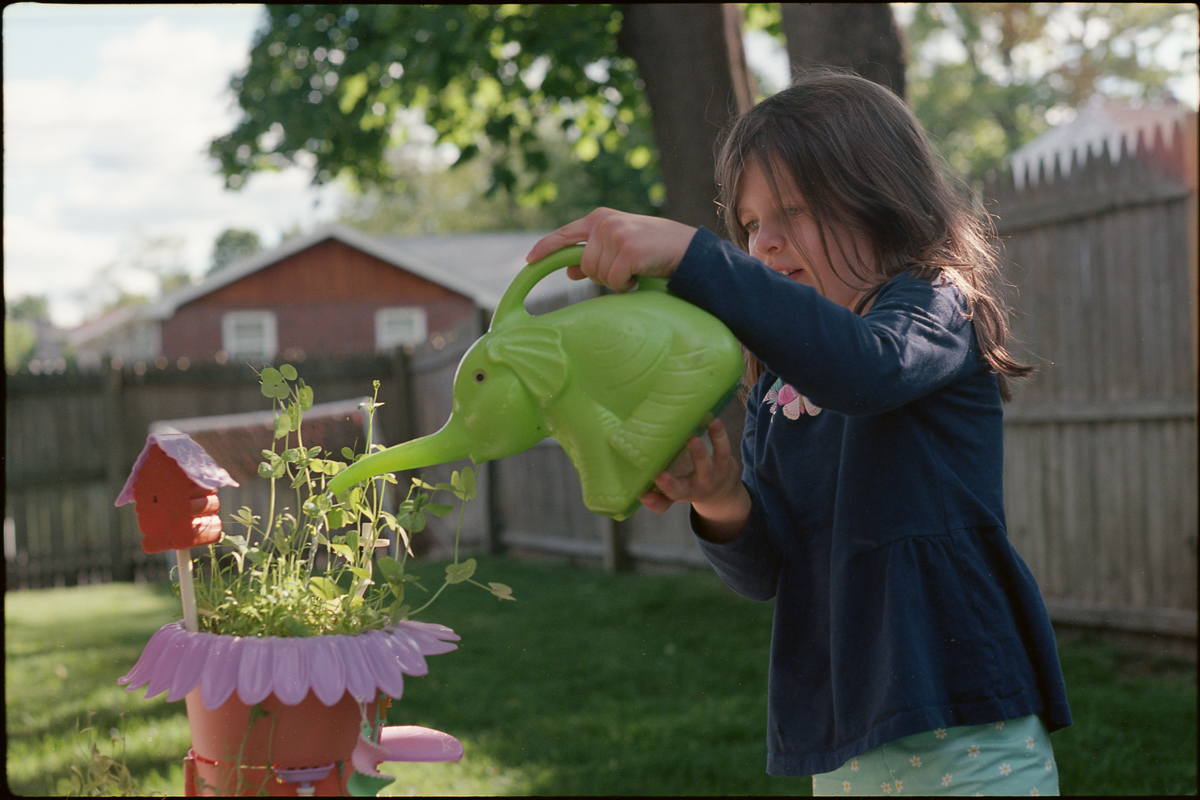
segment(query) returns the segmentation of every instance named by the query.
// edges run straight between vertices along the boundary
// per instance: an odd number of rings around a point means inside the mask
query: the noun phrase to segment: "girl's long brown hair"
[[[735,121],[723,138],[717,161],[717,179],[724,222],[733,241],[748,251],[748,236],[738,221],[739,180],[751,158],[763,172],[777,201],[782,203],[776,170],[786,170],[803,196],[818,225],[828,259],[830,241],[841,250],[857,284],[871,287],[854,311],[862,314],[881,285],[907,270],[928,280],[942,275],[964,293],[983,359],[998,376],[1002,400],[1012,399],[1007,379],[1025,377],[1034,368],[1017,360],[1004,348],[1008,333],[1008,310],[1003,300],[990,218],[977,208],[961,182],[952,183],[921,126],[904,103],[886,88],[852,74],[824,71],[811,74],[765,100]],[[860,255],[839,231],[847,228],[864,232],[874,252]],[[753,386],[764,366],[747,352],[747,389]]]

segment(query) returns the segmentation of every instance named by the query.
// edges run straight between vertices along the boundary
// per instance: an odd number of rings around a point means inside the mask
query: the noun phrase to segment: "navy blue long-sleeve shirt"
[[[890,740],[941,727],[981,724],[1040,713],[1051,731],[1071,722],[1051,624],[1034,578],[1006,537],[1002,486],[1003,429],[997,378],[980,359],[963,294],[949,284],[902,275],[881,286],[867,314],[857,315],[781,275],[702,228],[669,282],[669,290],[720,317],[768,369],[749,396],[743,443],[744,482],[753,501],[750,519],[741,535],[725,545],[699,540],[703,550],[726,585],[752,600],[775,600],[768,696],[768,773],[805,776],[830,771],[854,756]]]

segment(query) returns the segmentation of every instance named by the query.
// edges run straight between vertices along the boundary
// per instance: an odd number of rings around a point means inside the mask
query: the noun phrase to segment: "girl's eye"
[[[757,231],[758,227],[758,220],[751,220],[743,223],[743,229],[748,233],[752,232]]]
[[[803,207],[795,206],[791,206],[784,209],[784,210],[788,217],[794,217],[803,215],[805,213],[805,209]]]

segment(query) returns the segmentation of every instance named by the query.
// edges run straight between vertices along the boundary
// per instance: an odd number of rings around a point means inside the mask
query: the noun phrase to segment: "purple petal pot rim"
[[[303,699],[311,691],[326,705],[332,705],[349,692],[356,700],[369,701],[380,692],[398,699],[403,690],[403,675],[421,676],[428,672],[424,657],[453,651],[460,637],[447,627],[436,623],[405,620],[386,627],[357,634],[334,634],[311,637],[249,637],[188,631],[181,620],[163,626],[150,639],[133,669],[116,681],[130,692],[148,684],[146,698],[168,691],[167,701],[177,701],[199,686],[204,706],[214,711],[236,693],[242,701],[252,705],[273,694],[278,697]],[[349,669],[342,652],[368,656],[371,664]],[[339,648],[339,640],[354,640],[352,645],[347,642]],[[276,668],[276,655],[285,655]],[[186,663],[181,659],[185,652],[190,656]]]

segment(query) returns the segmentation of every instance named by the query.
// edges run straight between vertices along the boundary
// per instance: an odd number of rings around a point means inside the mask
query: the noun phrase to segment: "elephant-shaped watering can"
[[[422,468],[467,457],[477,464],[523,452],[549,436],[559,441],[580,475],[584,504],[593,512],[620,520],[632,515],[657,474],[666,469],[694,435],[731,401],[744,369],[740,346],[728,328],[709,313],[667,292],[666,279],[639,277],[637,291],[599,296],[535,317],[525,310],[524,299],[538,282],[556,270],[579,264],[583,248],[577,244],[527,266],[514,279],[497,305],[489,330],[464,354],[455,376],[451,417],[440,431],[365,457],[337,474],[327,488],[336,495],[357,482],[383,473]]]

